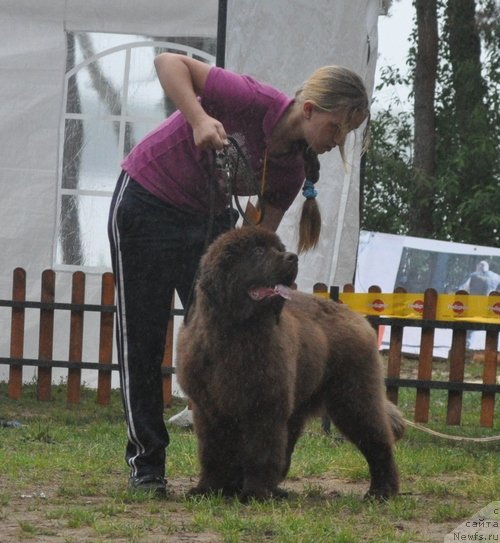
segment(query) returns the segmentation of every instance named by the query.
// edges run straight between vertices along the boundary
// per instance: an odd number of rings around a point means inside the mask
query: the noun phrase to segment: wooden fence
[[[40,301],[26,301],[26,271],[21,268],[16,268],[13,273],[12,300],[0,300],[0,307],[11,307],[10,353],[9,357],[0,357],[0,364],[9,364],[8,396],[13,399],[18,399],[22,396],[23,374],[23,366],[33,366],[38,368],[36,383],[38,400],[45,401],[50,400],[52,395],[52,369],[57,368],[67,369],[67,403],[79,403],[82,384],[81,379],[81,370],[94,370],[98,371],[97,382],[97,404],[106,405],[110,402],[111,384],[111,373],[118,370],[118,365],[112,363],[114,340],[114,315],[116,311],[115,301],[114,280],[112,273],[104,273],[101,278],[101,297],[100,304],[85,304],[85,273],[78,271],[72,274],[71,303],[63,303],[55,301],[55,283],[56,275],[53,270],[45,270],[41,277],[41,294]],[[100,316],[98,340],[98,360],[94,362],[82,361],[84,338],[84,317],[86,312],[98,312]],[[54,311],[61,311],[69,313],[70,325],[68,353],[67,360],[57,360],[53,358],[54,337]],[[173,319],[175,314],[183,314],[178,310],[173,310],[171,316],[167,332],[166,345],[162,366],[164,401],[166,408],[171,405],[172,397]],[[27,309],[40,309],[38,358],[24,358],[25,313]]]
[[[119,368],[112,361],[114,338],[114,286],[112,273],[103,273],[101,280],[101,303],[96,305],[85,303],[85,273],[76,271],[72,276],[72,290],[71,303],[60,303],[55,300],[55,271],[44,270],[41,280],[41,301],[26,301],[26,272],[18,267],[13,274],[12,300],[0,300],[0,307],[11,307],[10,353],[9,357],[0,357],[0,364],[9,364],[8,397],[18,399],[22,396],[23,366],[37,366],[37,398],[42,401],[51,400],[52,372],[54,368],[67,368],[67,401],[74,404],[80,402],[81,378],[82,369],[98,371],[97,388],[97,403],[104,405],[109,404],[111,388],[111,373]],[[373,327],[390,326],[390,341],[386,382],[388,397],[397,405],[399,388],[404,387],[414,388],[416,392],[414,421],[426,423],[429,418],[431,389],[448,390],[447,425],[459,425],[461,420],[463,392],[481,392],[480,426],[492,427],[495,408],[495,395],[500,393],[500,385],[496,383],[497,367],[497,351],[500,323],[457,322],[435,320],[438,296],[435,290],[429,289],[425,292],[422,319],[367,316]],[[486,334],[482,383],[464,382],[466,358],[466,330],[484,330]],[[406,326],[418,327],[422,329],[417,375],[416,379],[401,378],[403,330]],[[449,381],[432,380],[434,333],[437,328],[452,329],[452,342],[449,357]],[[84,317],[86,312],[98,312],[100,316],[98,361],[93,362],[82,360]],[[162,365],[164,404],[168,408],[172,403],[173,346],[173,319],[184,312],[172,308],[167,334],[164,358]],[[68,360],[54,360],[53,355],[55,310],[69,313],[70,324]],[[38,358],[25,358],[23,350],[25,330],[25,310],[40,309]],[[318,283],[313,291],[317,294],[338,300],[339,290]],[[354,292],[352,285],[345,285],[343,292]],[[379,287],[371,287],[369,292],[380,292]]]
[[[430,408],[430,391],[439,389],[448,391],[446,423],[450,425],[459,425],[461,421],[463,398],[463,391],[481,393],[480,425],[484,427],[493,427],[495,404],[495,394],[500,393],[500,385],[497,384],[498,346],[500,323],[440,320],[436,320],[436,311],[438,304],[438,293],[433,289],[427,289],[424,294],[422,313],[422,318],[417,319],[411,318],[366,316],[377,331],[380,326],[390,326],[390,336],[388,354],[388,364],[386,380],[387,394],[390,400],[397,405],[399,388],[408,387],[416,389],[414,422],[428,423]],[[468,330],[478,330],[485,331],[485,340],[482,382],[465,382],[466,346],[466,334]],[[421,327],[421,336],[416,379],[401,378],[402,346],[404,327]],[[452,330],[452,339],[449,354],[449,376],[447,381],[432,380],[433,361],[434,333],[437,328]],[[378,286],[372,286],[368,291],[378,293],[382,292]],[[345,285],[344,291],[354,292],[352,285]],[[405,293],[404,289],[398,287],[394,292]],[[498,296],[496,291],[492,296]]]

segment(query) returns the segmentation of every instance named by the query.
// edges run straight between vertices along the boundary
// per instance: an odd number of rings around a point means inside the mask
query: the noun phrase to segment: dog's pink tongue
[[[260,287],[249,290],[249,297],[255,301],[259,301],[264,299],[268,297],[280,296],[286,299],[290,299],[290,289],[283,285],[277,285],[273,288],[269,287]]]
[[[291,290],[290,288],[284,285],[276,285],[274,289],[275,293],[280,296],[286,299],[291,299],[291,293],[290,295]]]

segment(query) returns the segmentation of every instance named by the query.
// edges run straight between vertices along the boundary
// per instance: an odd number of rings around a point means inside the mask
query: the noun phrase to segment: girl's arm
[[[273,231],[276,231],[284,215],[284,211],[264,201],[264,216],[262,221],[260,225],[263,227]]]
[[[262,205],[263,205],[264,215],[263,219],[258,225],[262,227],[272,231],[276,231],[279,225],[284,214],[284,211],[274,206],[263,200]],[[253,219],[258,219],[258,212],[250,201],[247,204],[245,211],[245,214]]]
[[[227,142],[227,136],[222,123],[207,114],[201,105],[197,97],[203,93],[206,80],[211,66],[205,63],[186,56],[170,53],[163,53],[156,57],[154,62],[159,80],[165,92],[184,116],[193,129],[194,142],[201,149],[222,149]]]

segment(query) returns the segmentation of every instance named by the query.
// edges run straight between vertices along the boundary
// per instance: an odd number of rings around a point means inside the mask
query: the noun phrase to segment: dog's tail
[[[395,440],[398,441],[404,434],[406,426],[402,415],[398,408],[394,404],[388,400],[386,400],[386,411],[389,417],[391,426]]]

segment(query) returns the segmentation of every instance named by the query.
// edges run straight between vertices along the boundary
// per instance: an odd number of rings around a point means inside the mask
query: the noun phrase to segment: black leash
[[[228,135],[229,144],[220,151],[214,151],[212,156],[208,187],[209,192],[208,196],[209,212],[203,251],[202,255],[214,239],[214,230],[216,219],[215,209],[217,189],[219,189],[218,172],[224,176],[223,182],[228,201],[228,230],[234,228],[237,220],[237,216],[241,216],[244,222],[249,225],[259,225],[263,218],[263,197],[262,190],[257,177],[236,139]],[[249,184],[249,194],[257,195],[257,208],[260,212],[257,221],[252,220],[243,209],[239,201],[236,185],[239,179],[245,179]],[[184,311],[184,324],[188,322],[189,312],[194,300],[195,286],[199,277],[199,265],[192,283]],[[233,208],[233,198],[237,208]]]
[[[261,223],[263,218],[263,190],[257,176],[251,166],[236,138],[232,136],[228,136],[229,143],[223,150],[216,152],[216,163],[223,173],[225,180],[225,188],[229,203],[229,207],[233,210],[233,197],[238,212],[246,225],[257,225]],[[238,184],[247,183],[247,191],[248,195],[257,195],[257,208],[259,211],[259,216],[256,221],[249,217],[239,201],[238,192]]]

